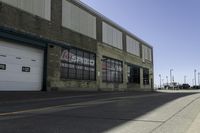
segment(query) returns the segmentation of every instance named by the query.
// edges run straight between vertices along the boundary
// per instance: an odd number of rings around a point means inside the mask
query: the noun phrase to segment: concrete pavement
[[[200,131],[200,112],[194,121],[193,121],[190,127],[187,132],[188,133],[199,133]]]

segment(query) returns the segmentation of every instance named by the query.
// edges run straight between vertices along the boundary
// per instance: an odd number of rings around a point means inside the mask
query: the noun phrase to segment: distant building
[[[154,85],[153,74],[153,47],[123,28],[81,2],[74,0],[18,0],[0,0],[0,91],[39,91],[44,90],[48,91],[55,90],[59,91],[63,90],[84,91],[117,91],[140,90],[152,90]]]

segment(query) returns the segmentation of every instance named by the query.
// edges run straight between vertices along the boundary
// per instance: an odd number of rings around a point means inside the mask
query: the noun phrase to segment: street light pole
[[[167,84],[168,87],[168,76],[166,76]]]
[[[184,82],[186,85],[186,80],[187,76],[184,76]]]
[[[170,84],[172,84],[172,73],[173,69],[170,69]]]
[[[196,87],[196,74],[197,70],[195,68],[194,70],[194,84]]]
[[[161,87],[161,74],[159,74],[160,80],[160,89]]]
[[[198,74],[198,84],[200,87],[200,71]]]
[[[192,79],[192,84],[194,87],[194,79]]]

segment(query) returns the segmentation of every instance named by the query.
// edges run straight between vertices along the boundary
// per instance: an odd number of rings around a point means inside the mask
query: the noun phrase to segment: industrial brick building
[[[65,90],[80,91],[114,91],[149,90],[153,90],[153,48],[148,44],[125,29],[110,20],[78,0],[0,0],[0,91],[61,91]]]

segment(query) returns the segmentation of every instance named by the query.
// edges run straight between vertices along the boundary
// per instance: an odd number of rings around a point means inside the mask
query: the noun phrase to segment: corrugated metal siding
[[[63,26],[72,30],[78,32],[82,34],[90,37],[96,39],[96,17],[92,16],[92,15],[76,6],[65,0],[63,0],[62,11],[62,26]]]
[[[140,46],[139,45],[140,43],[134,39],[128,36],[126,36],[127,51],[128,52],[137,56],[140,56]]]
[[[45,19],[50,20],[51,18],[51,0],[0,0],[1,1],[12,6],[16,7],[25,11],[32,14],[36,15]]]
[[[103,35],[103,42],[108,44],[117,48],[122,49],[122,32],[121,32],[113,27],[104,22],[103,23],[103,30],[102,35],[103,33],[102,37]]]

